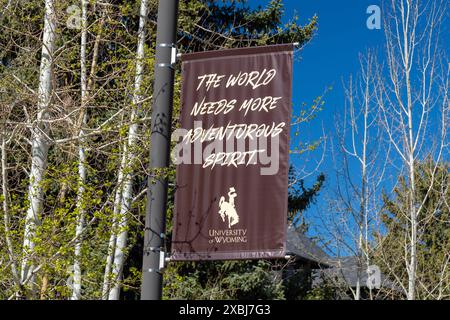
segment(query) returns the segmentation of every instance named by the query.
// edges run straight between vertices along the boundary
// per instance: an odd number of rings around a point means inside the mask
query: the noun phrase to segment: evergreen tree
[[[325,292],[321,288],[312,290],[304,280],[303,270],[298,270],[289,282],[283,281],[282,272],[290,262],[274,260],[245,260],[243,261],[227,261],[170,263],[168,268],[165,272],[164,298],[171,299],[284,299],[304,299],[313,298]],[[303,212],[313,202],[321,188],[325,179],[322,173],[312,188],[305,188],[303,181],[291,166],[289,174],[290,187],[288,197],[288,219],[290,224],[294,220],[301,232],[307,232],[308,224],[300,220]],[[312,275],[308,274],[308,278]]]
[[[156,31],[157,0],[148,0],[148,15],[143,50],[139,49],[139,15],[141,0],[132,0],[54,2],[55,34],[51,68],[51,90],[46,113],[44,134],[48,147],[47,164],[39,182],[32,179],[41,195],[38,216],[29,240],[33,242],[33,247],[22,255],[27,211],[31,207],[28,198],[30,180],[32,127],[39,112],[39,69],[41,64],[45,1],[0,0],[0,79],[1,202],[0,247],[0,298],[81,299],[102,299],[104,279],[111,280],[111,287],[122,290],[121,298],[138,299],[141,273],[143,226],[150,129],[151,99]],[[180,0],[177,46],[182,53],[189,52],[290,42],[299,42],[301,46],[309,42],[317,29],[317,18],[313,17],[303,26],[296,20],[282,24],[283,7],[282,0],[270,0],[265,7],[253,8],[245,1]],[[219,274],[218,278],[231,288],[229,297],[251,297],[256,291],[258,296],[277,298],[282,296],[280,287],[276,285],[266,270],[273,268],[266,261],[242,263],[217,263],[210,275]],[[125,235],[126,246],[121,252],[125,260],[122,279],[111,272],[105,272],[110,240]],[[119,174],[127,175],[127,209],[121,211],[115,199],[124,187]],[[179,110],[180,73],[177,67],[175,90],[173,130],[177,125]],[[27,280],[19,279],[21,263],[26,259],[29,266]],[[169,196],[168,233],[170,238],[173,198],[173,188]],[[135,161],[129,162],[126,168],[121,167],[122,159],[131,153]],[[135,73],[143,73],[139,89],[135,85]],[[168,173],[172,185],[175,180],[175,166]],[[207,266],[199,269],[199,279],[205,277]],[[131,131],[134,143],[128,145]],[[139,104],[139,113],[133,108]]]
[[[450,268],[448,267],[450,254],[450,212],[449,208],[450,198],[450,165],[447,161],[436,164],[431,158],[422,162],[418,162],[415,174],[417,186],[414,205],[418,207],[422,206],[422,212],[418,220],[417,277],[417,284],[416,289],[417,299],[450,299]],[[408,277],[404,266],[405,244],[408,234],[407,211],[409,200],[407,177],[400,175],[392,197],[383,192],[384,211],[382,215],[382,221],[385,225],[386,231],[377,235],[378,243],[373,253],[377,263],[388,278],[394,281],[396,289],[392,294],[400,298],[405,294],[408,283]]]

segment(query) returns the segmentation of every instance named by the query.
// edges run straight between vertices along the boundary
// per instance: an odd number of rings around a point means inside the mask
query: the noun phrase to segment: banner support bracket
[[[157,66],[160,67],[168,67],[174,69],[174,65],[176,64],[178,55],[177,52],[176,44],[174,43],[162,43],[158,44],[158,47],[165,48],[170,48],[171,50],[170,61],[171,59],[170,63],[158,63]]]

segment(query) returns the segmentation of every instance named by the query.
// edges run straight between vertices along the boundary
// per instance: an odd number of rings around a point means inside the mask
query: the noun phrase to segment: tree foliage
[[[55,1],[56,35],[55,52],[52,58],[52,90],[47,120],[49,150],[45,174],[38,186],[43,189],[42,209],[36,213],[38,223],[33,237],[34,249],[29,251],[22,248],[25,224],[24,220],[28,207],[28,190],[31,162],[30,129],[36,121],[44,14],[44,1],[0,0],[0,23],[3,31],[0,35],[0,141],[2,157],[0,247],[0,298],[69,299],[73,288],[74,243],[81,243],[80,263],[82,272],[81,299],[102,299],[102,283],[105,277],[105,260],[109,253],[109,241],[111,234],[119,234],[126,229],[128,236],[123,279],[110,278],[111,283],[120,282],[125,300],[138,298],[141,270],[143,226],[148,169],[148,158],[154,58],[154,47],[156,35],[157,0],[149,0],[148,21],[146,29],[144,69],[139,114],[137,120],[132,118],[140,1],[89,1],[87,19],[87,79],[89,83],[88,100],[83,103],[81,98],[80,45],[79,9],[82,1],[61,2]],[[271,0],[265,7],[253,8],[244,1],[181,0],[180,3],[177,46],[181,52],[189,52],[289,42],[299,42],[302,46],[311,39],[317,28],[317,18],[313,17],[303,26],[296,20],[282,24],[283,6],[281,0]],[[281,298],[281,291],[266,271],[272,268],[267,262],[231,262],[193,270],[187,265],[177,271],[168,270],[168,278],[182,279],[189,269],[194,273],[186,280],[192,282],[193,292],[202,286],[208,286],[207,270],[229,288],[227,297],[250,297],[254,293],[267,298]],[[122,189],[120,171],[131,174],[133,183],[133,200],[126,227],[121,227],[114,222],[120,217],[116,210],[115,195]],[[139,123],[138,142],[130,147],[134,158],[126,168],[121,168],[121,162],[131,123]],[[12,265],[18,265],[25,258],[30,261],[34,277],[32,283],[16,283]],[[87,176],[82,199],[77,199],[80,182],[78,174],[79,159],[77,153],[80,146],[85,147]],[[186,297],[199,294],[179,291],[190,288],[179,283],[167,283],[166,296]],[[172,187],[169,194],[168,233],[170,239],[175,170],[173,165],[167,173]],[[180,81],[180,73],[176,74],[173,130],[178,126]],[[77,238],[76,229],[80,208],[87,214],[81,237]],[[78,137],[81,128],[85,134],[82,142]],[[84,112],[89,116],[86,123],[81,122]]]
[[[288,279],[282,274],[292,261],[276,260],[245,260],[243,261],[227,261],[176,263],[171,263],[165,273],[164,298],[169,299],[291,299],[313,299],[315,295],[327,294],[327,288],[323,287],[311,289],[311,275],[308,270],[302,269],[295,271],[295,275]],[[318,195],[324,180],[323,174],[319,176],[315,185],[311,188],[305,188],[303,180],[299,178],[295,170],[291,168],[288,180],[292,182],[288,197],[288,217],[297,218]],[[302,232],[307,232],[308,225],[303,221],[296,226]]]
[[[447,266],[449,262],[450,252],[450,213],[449,209],[450,197],[450,165],[447,161],[437,164],[430,158],[418,163],[415,175],[417,186],[414,206],[423,206],[418,224],[417,277],[418,281],[417,294],[417,299],[448,299],[450,295],[450,272]],[[404,293],[404,288],[407,288],[407,274],[403,264],[406,236],[408,232],[407,216],[405,212],[409,205],[409,196],[406,176],[400,175],[392,197],[385,193],[383,195],[384,209],[382,220],[386,228],[386,234],[378,234],[379,244],[374,253],[377,262],[383,270],[395,283],[397,287],[396,295],[401,297]]]

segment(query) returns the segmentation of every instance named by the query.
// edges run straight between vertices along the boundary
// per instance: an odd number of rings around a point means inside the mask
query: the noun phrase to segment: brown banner
[[[177,183],[176,187],[172,245],[172,260],[209,260],[275,258],[284,257],[287,209],[288,168],[292,86],[292,56],[293,46],[289,44],[196,53],[182,55],[182,101],[180,121],[181,127],[175,134],[178,142],[173,152],[177,167]]]

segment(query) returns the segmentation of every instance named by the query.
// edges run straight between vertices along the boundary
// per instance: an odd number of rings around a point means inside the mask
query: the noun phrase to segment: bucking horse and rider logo
[[[225,218],[229,219],[228,220],[228,227],[231,228],[231,227],[239,222],[239,216],[237,213],[234,200],[237,196],[237,195],[236,191],[234,187],[230,187],[229,189],[228,196],[228,201],[229,202],[225,201],[225,196],[221,196],[219,202],[219,210],[218,212],[223,221],[225,222]]]

